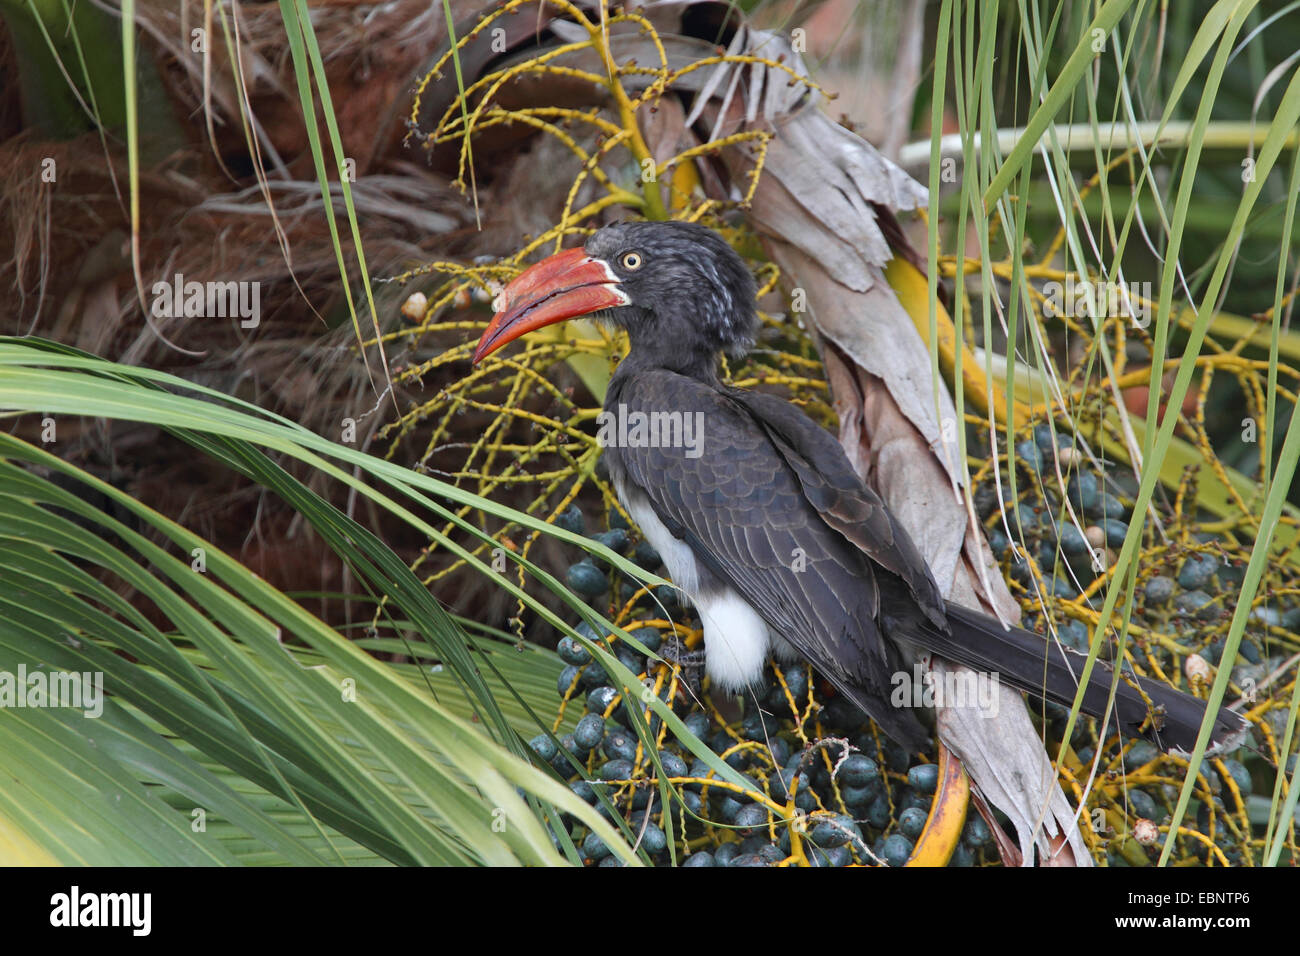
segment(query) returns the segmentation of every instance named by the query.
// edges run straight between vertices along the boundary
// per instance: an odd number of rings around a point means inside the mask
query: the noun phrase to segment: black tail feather
[[[1087,657],[1021,628],[1005,629],[999,621],[983,613],[949,603],[946,611],[951,633],[942,634],[928,628],[922,640],[930,652],[975,670],[998,674],[999,680],[1027,693],[1068,707],[1072,706]],[[1129,675],[1118,680],[1113,714],[1125,737],[1143,737],[1165,750],[1188,753],[1193,750],[1206,709],[1206,702],[1157,682]],[[1227,752],[1240,746],[1250,725],[1246,720],[1225,708],[1216,717],[1208,752]],[[1082,711],[1098,718],[1104,715],[1114,674],[1109,664],[1099,659],[1083,696]]]

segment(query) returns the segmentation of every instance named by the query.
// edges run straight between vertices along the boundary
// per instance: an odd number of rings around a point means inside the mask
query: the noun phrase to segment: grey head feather
[[[626,327],[634,337],[697,332],[704,347],[739,357],[754,345],[758,323],[755,307],[756,284],[743,260],[719,234],[699,224],[679,221],[618,223],[598,230],[585,243],[587,253],[608,263],[619,276],[633,304],[610,312],[609,319]],[[632,272],[620,263],[629,251],[643,256],[642,267]],[[681,340],[681,348],[691,344]]]

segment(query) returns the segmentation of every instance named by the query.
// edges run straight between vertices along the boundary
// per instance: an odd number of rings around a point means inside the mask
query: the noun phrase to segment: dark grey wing
[[[924,558],[877,494],[858,477],[836,439],[788,402],[764,393],[734,390],[729,395],[747,408],[772,439],[775,446],[798,478],[805,497],[826,522],[872,560],[901,579],[928,621],[946,631],[945,601]]]
[[[1072,705],[1085,658],[1022,628],[1007,628],[987,614],[945,603],[921,555],[876,494],[860,481],[836,441],[786,402],[757,392],[732,392],[732,397],[746,406],[765,429],[800,480],[805,495],[828,523],[892,575],[880,575],[883,621],[890,637],[910,639],[915,645],[976,670],[994,673],[1008,685],[1068,707]],[[1114,706],[1119,725],[1126,735],[1142,736],[1162,747],[1190,752],[1196,742],[1205,702],[1145,678],[1120,680]],[[1106,714],[1112,671],[1102,660],[1085,691],[1082,711],[1097,717]],[[1228,748],[1237,745],[1247,726],[1239,716],[1225,711],[1216,720],[1212,743]],[[1151,720],[1153,703],[1158,713]]]
[[[923,746],[928,736],[911,710],[890,706],[891,676],[907,666],[879,630],[880,595],[871,561],[838,530],[828,525],[805,491],[804,480],[790,460],[790,449],[783,449],[742,403],[695,380],[663,371],[636,372],[612,383],[609,404],[621,403],[627,416],[679,410],[703,423],[699,448],[638,446],[606,449],[611,470],[643,492],[665,527],[688,544],[710,573],[738,593],[827,679],[871,716],[893,737],[911,746]]]

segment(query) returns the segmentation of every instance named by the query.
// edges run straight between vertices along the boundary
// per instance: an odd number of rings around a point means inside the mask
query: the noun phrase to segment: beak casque
[[[589,256],[581,246],[558,253],[533,265],[506,286],[493,302],[495,315],[482,336],[473,356],[475,364],[500,347],[531,331],[562,321],[613,307],[627,305],[631,300],[620,287],[618,278],[604,261]]]

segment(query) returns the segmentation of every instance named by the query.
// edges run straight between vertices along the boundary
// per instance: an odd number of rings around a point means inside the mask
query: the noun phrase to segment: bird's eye
[[[621,263],[626,269],[634,271],[640,268],[642,264],[642,256],[636,252],[628,252],[622,256]]]

